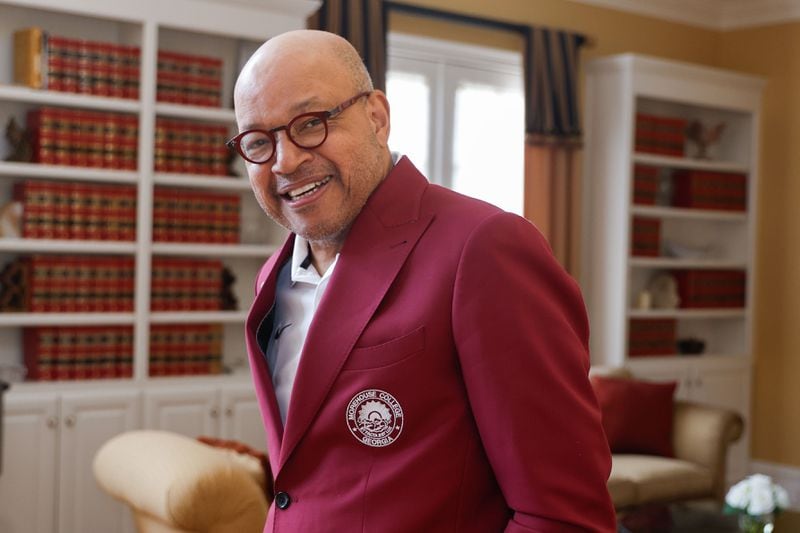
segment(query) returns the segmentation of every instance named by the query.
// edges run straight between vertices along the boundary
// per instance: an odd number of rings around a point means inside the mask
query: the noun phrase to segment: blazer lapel
[[[293,247],[294,238],[291,234],[286,240],[278,252],[272,255],[262,269],[257,278],[257,294],[249,312],[246,323],[246,343],[252,376],[260,407],[262,413],[269,413],[263,418],[267,440],[268,454],[273,472],[277,469],[283,435],[283,428],[276,397],[272,383],[271,376],[266,360],[259,346],[256,335],[261,321],[273,312],[275,297],[277,277],[280,271],[281,267],[290,255]]]
[[[402,158],[370,198],[351,229],[340,255],[328,288],[313,319],[307,335],[292,392],[278,467],[284,464],[312,422],[353,347],[413,248],[432,220],[432,216],[420,217],[420,204],[427,182],[406,158]]]

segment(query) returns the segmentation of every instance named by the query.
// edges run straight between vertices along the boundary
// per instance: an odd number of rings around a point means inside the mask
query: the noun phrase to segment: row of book
[[[670,172],[653,166],[636,164],[633,171],[633,203],[640,205],[652,205],[659,204],[690,208],[733,211],[745,211],[747,207],[747,175],[743,173],[682,169]],[[668,196],[664,196],[662,188],[666,189]]]
[[[39,163],[89,167],[97,167],[119,169],[136,169],[138,148],[138,116],[109,112],[81,110],[45,106],[40,108],[31,110],[27,113],[27,127],[31,140],[32,160]]]
[[[134,294],[134,258],[115,256],[45,255],[19,256],[7,265],[0,276],[0,311],[49,312],[128,312],[133,310]]]
[[[633,203],[639,205],[653,205],[657,204],[658,195],[661,182],[661,168],[646,165],[636,164],[633,171]]]
[[[151,326],[150,337],[149,376],[197,375],[220,374],[222,370],[223,328],[221,324],[208,323],[206,324],[160,324]]]
[[[193,105],[214,107],[220,105],[222,82],[222,60],[212,57],[186,54],[159,50],[157,60],[157,90],[156,97],[158,101]]]
[[[745,211],[747,206],[747,176],[742,173],[723,172],[700,170],[681,170],[673,173],[673,205],[681,207],[733,211]]]
[[[665,155],[684,156],[688,121],[680,118],[661,116],[645,113],[637,113],[635,128],[635,150],[639,152]]]
[[[0,274],[0,311],[45,312],[131,312],[134,307],[134,258],[120,256],[48,255],[19,256],[8,263]],[[226,285],[225,270],[221,261],[187,258],[153,257],[151,285],[151,311],[201,310],[228,310],[233,300],[227,296],[230,287]]]
[[[50,34],[39,27],[32,27],[14,31],[14,82],[34,88],[133,99],[139,99],[141,53],[139,47],[80,39],[73,39]]]
[[[136,187],[126,185],[107,185],[62,181],[25,180],[16,182],[13,187],[13,199],[22,205],[21,234],[24,238],[133,241],[136,237]]]
[[[240,196],[236,194],[228,194],[196,191],[177,188],[156,187],[154,191],[153,218],[153,241],[162,242],[238,243],[240,239]]]
[[[677,282],[681,308],[739,308],[744,307],[746,298],[746,271],[738,269],[684,269],[671,272]]]
[[[212,310],[222,310],[223,272],[223,265],[221,261],[190,258],[153,257],[151,285],[151,311]]]
[[[229,132],[227,126],[184,120],[158,117],[156,121],[154,162],[156,171],[175,173],[216,175],[223,176],[229,175],[229,164],[231,157],[231,152],[225,145]]]
[[[39,381],[102,379],[133,377],[133,328],[129,326],[43,326],[23,328],[23,351],[28,380]]]
[[[26,379],[33,381],[49,381],[130,378],[133,374],[133,326],[102,325],[98,326],[44,326],[23,328],[22,338],[24,363],[27,370]],[[221,324],[153,324],[150,329],[149,376],[198,375],[221,374],[222,368],[223,329]]]
[[[661,355],[670,355],[676,353],[676,319],[630,319],[628,331],[628,353],[630,357]]]
[[[655,257],[660,255],[661,223],[659,219],[644,217],[633,217],[632,223],[631,240],[631,254],[634,256],[646,256]]]

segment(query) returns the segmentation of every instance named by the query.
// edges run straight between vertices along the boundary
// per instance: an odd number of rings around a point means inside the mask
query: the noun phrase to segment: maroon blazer
[[[257,339],[258,326],[273,307],[278,270],[291,256],[293,236],[263,266],[246,328],[250,364],[264,422],[276,495],[264,531],[294,533],[522,532],[615,531],[614,511],[605,485],[610,471],[610,454],[601,426],[599,410],[588,379],[588,322],[578,287],[554,259],[542,235],[525,219],[427,182],[405,157],[374,192],[353,224],[305,341],[284,427],[282,425],[266,361]]]

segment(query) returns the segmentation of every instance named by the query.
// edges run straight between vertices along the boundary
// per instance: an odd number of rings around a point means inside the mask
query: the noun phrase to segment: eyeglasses
[[[293,118],[288,124],[267,130],[259,129],[251,129],[240,133],[225,143],[229,148],[234,149],[246,160],[255,164],[265,164],[275,155],[276,139],[276,133],[285,129],[288,139],[295,145],[304,149],[315,149],[324,143],[328,135],[328,120],[341,113],[358,101],[362,97],[369,96],[370,91],[360,93],[337,106],[327,111],[303,113]]]

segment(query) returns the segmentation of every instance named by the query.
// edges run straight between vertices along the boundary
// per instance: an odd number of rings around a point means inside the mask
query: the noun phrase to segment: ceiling
[[[800,0],[571,0],[580,3],[594,5],[702,27],[723,30],[768,25],[796,20],[800,20]]]

